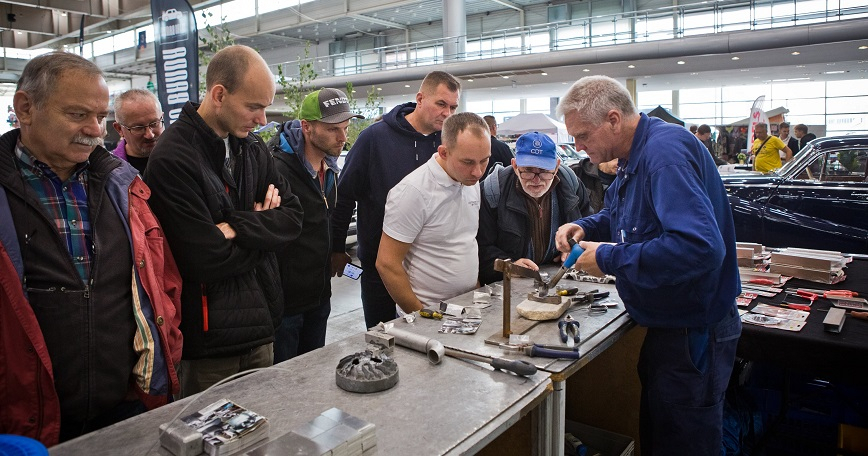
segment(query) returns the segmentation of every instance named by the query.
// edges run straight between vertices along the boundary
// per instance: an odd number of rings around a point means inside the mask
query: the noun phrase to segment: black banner
[[[198,101],[198,36],[194,12],[187,0],[151,0],[151,7],[155,33],[154,44],[159,98],[163,108],[165,122],[171,125],[179,116],[183,105],[188,101]]]

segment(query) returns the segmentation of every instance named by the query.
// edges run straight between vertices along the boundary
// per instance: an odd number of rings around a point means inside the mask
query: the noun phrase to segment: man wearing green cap
[[[270,140],[268,147],[274,157],[277,170],[290,184],[304,211],[301,235],[277,253],[284,296],[284,313],[275,335],[274,356],[275,364],[324,346],[330,306],[331,286],[331,230],[329,218],[337,199],[337,174],[339,170],[335,159],[341,154],[347,139],[347,129],[351,118],[363,118],[351,112],[346,94],[338,89],[324,88],[307,95],[303,101],[299,119],[283,123],[280,133]]]

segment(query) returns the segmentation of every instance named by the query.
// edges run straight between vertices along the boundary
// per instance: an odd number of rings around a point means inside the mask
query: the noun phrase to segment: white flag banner
[[[764,103],[765,95],[758,97],[754,102],[750,114],[750,120],[747,135],[747,149],[752,152],[752,146],[754,139],[754,128],[757,123],[765,123],[768,127],[769,121],[767,116],[762,108]]]

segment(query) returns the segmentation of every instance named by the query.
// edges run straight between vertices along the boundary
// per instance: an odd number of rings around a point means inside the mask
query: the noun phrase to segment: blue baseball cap
[[[556,168],[558,159],[556,151],[556,146],[553,140],[549,136],[536,132],[528,132],[519,137],[516,143],[516,164],[520,167],[534,167],[549,170]]]

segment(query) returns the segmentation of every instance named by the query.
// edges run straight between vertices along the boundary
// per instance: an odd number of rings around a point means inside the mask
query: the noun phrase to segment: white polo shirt
[[[474,289],[477,281],[479,259],[476,238],[479,220],[480,185],[466,186],[453,180],[437,162],[435,153],[426,163],[409,174],[389,192],[385,208],[383,231],[394,239],[411,245],[403,263],[404,268],[408,275],[412,289],[424,305],[437,307],[440,300],[451,298]]]

